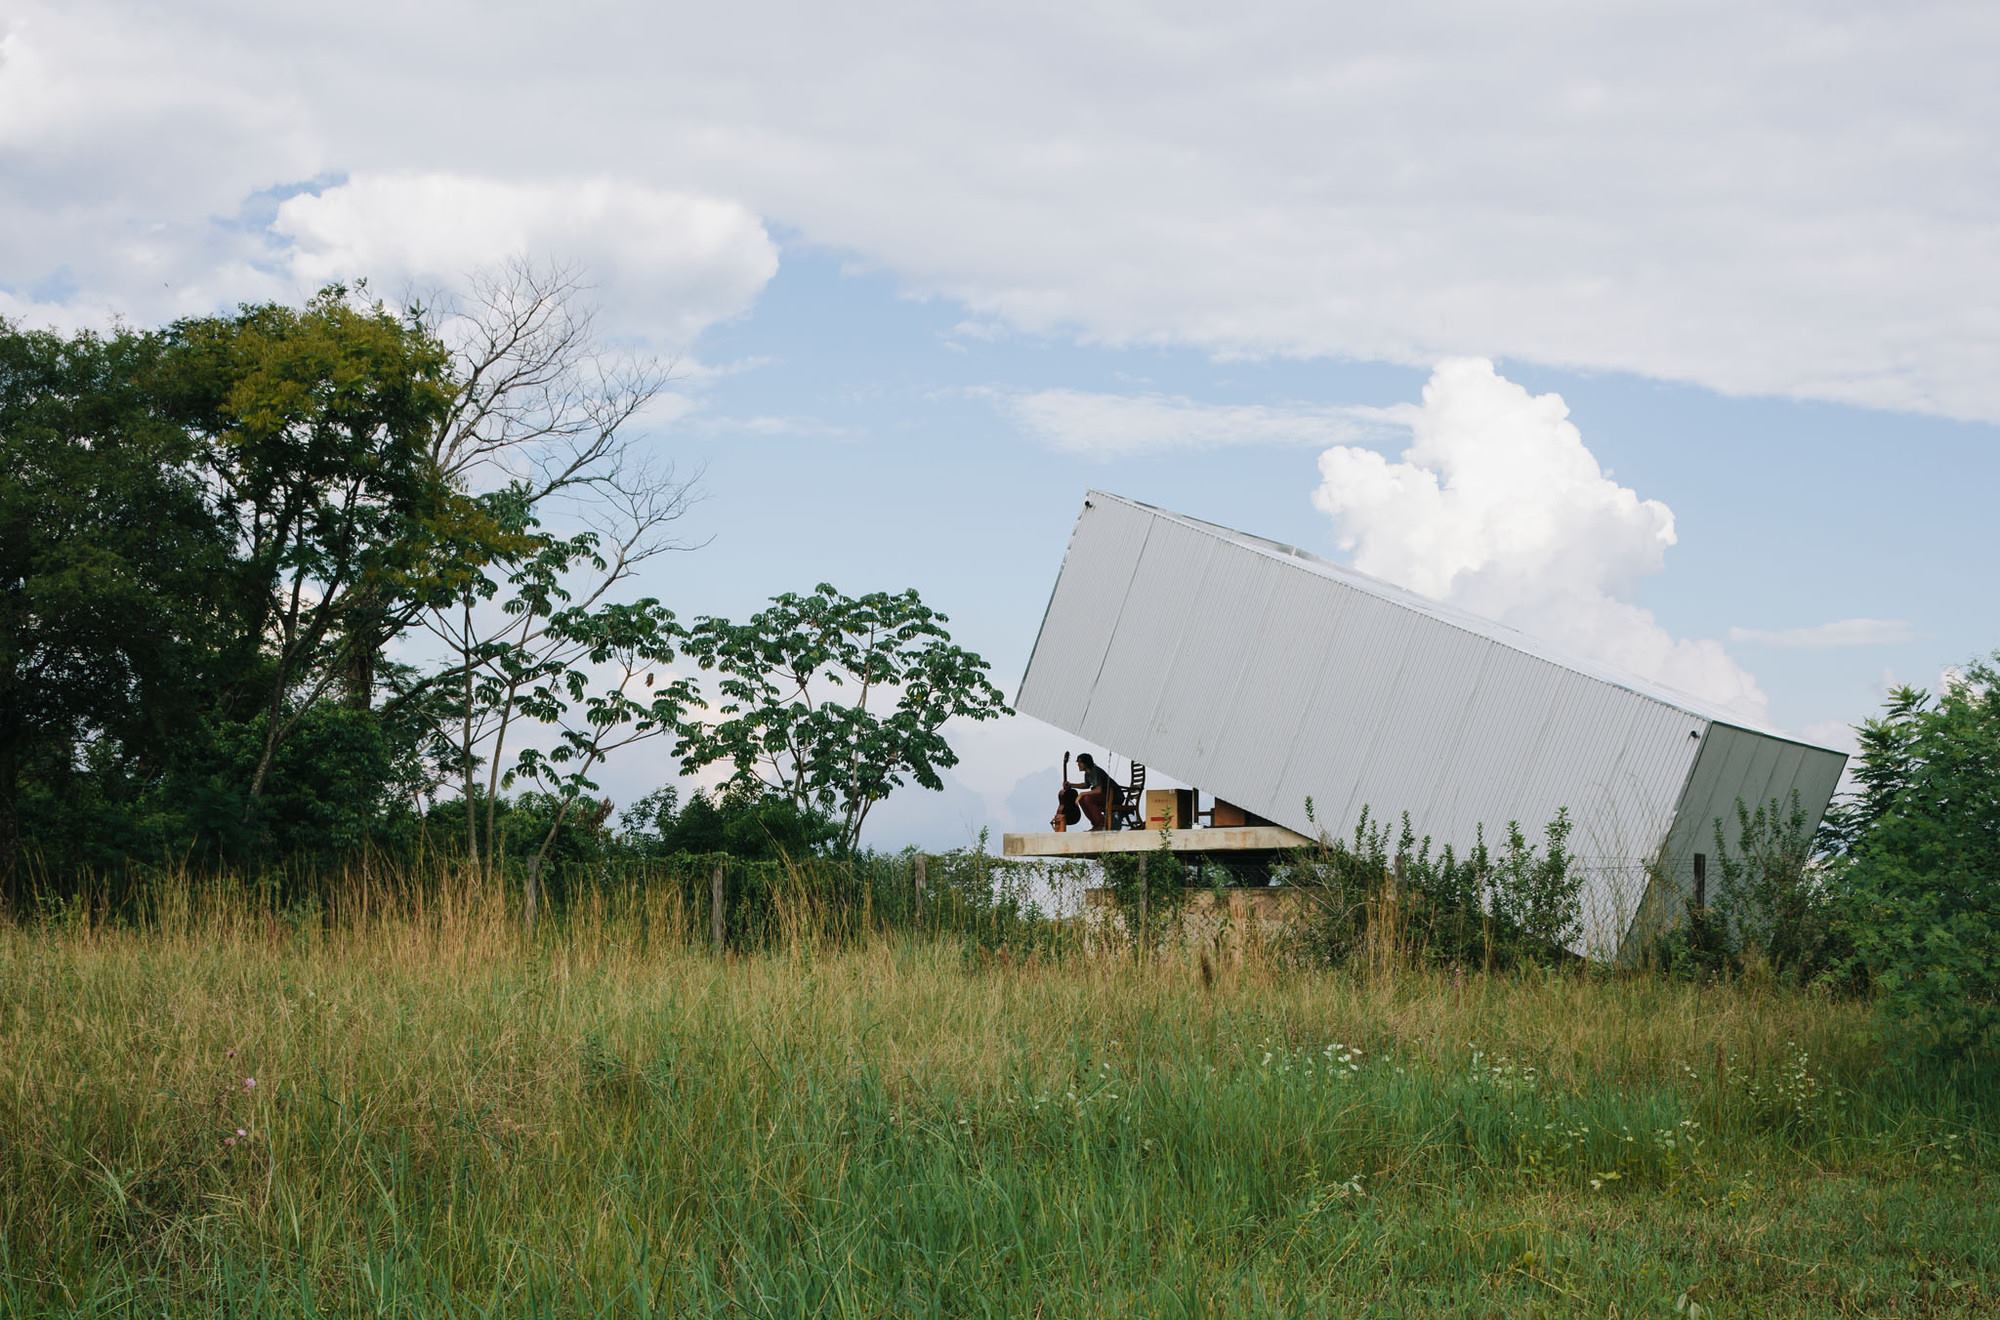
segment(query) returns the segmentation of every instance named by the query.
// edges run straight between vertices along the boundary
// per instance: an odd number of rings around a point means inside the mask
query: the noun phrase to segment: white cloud
[[[448,173],[360,175],[338,185],[293,196],[280,205],[271,229],[291,244],[287,262],[299,282],[309,287],[337,279],[371,275],[380,291],[390,280],[451,282],[518,257],[578,269],[610,321],[606,328],[669,346],[685,345],[707,327],[745,312],[778,268],[777,250],[757,216],[735,202],[605,179],[513,181]]]
[[[853,438],[858,433],[854,428],[809,415],[758,414],[745,416],[705,415],[695,420],[693,428],[705,434],[774,439],[813,439],[844,440]]]
[[[1321,454],[1314,503],[1335,520],[1340,542],[1358,569],[1548,639],[1576,652],[1726,707],[1747,720],[1764,721],[1767,701],[1755,681],[1715,640],[1676,639],[1646,610],[1627,599],[1636,580],[1659,570],[1676,538],[1672,510],[1617,483],[1601,470],[1557,394],[1531,395],[1480,358],[1440,363],[1424,390],[1422,404],[1385,410],[1410,428],[1410,445],[1396,462],[1368,449],[1340,446]]]
[[[300,179],[458,176],[538,189],[557,176],[729,198],[918,292],[959,299],[971,320],[1113,341],[1425,363],[1464,352],[1988,420],[2000,418],[1999,180],[1989,165],[2000,83],[1989,74],[2000,8],[1696,2],[1675,6],[1305,5],[1160,11],[1073,2],[1002,6],[606,5],[510,15],[462,3],[284,6],[220,0],[137,8],[104,0],[13,0],[0,53],[0,281],[16,293],[68,269],[78,288],[54,301],[117,305],[136,317],[258,285],[261,238],[235,226],[246,197]]]
[[[1026,431],[1054,449],[1111,458],[1151,449],[1191,449],[1243,444],[1327,444],[1357,439],[1368,433],[1377,414],[1369,409],[1299,406],[1207,405],[1182,397],[1153,394],[1136,396],[1058,389],[1000,397]]]
[[[1731,627],[1727,637],[1731,642],[1787,649],[1827,649],[1896,644],[1911,641],[1915,634],[1907,621],[1864,618],[1851,618],[1813,626],[1773,630]]]
[[[1859,753],[1859,742],[1854,724],[1843,720],[1823,720],[1809,723],[1800,731],[1803,739],[1811,744],[1843,752],[1852,758]]]

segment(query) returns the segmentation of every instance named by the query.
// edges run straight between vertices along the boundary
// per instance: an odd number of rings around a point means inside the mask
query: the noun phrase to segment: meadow
[[[1661,1315],[1990,1315],[2000,1311],[2000,1086],[1989,1064],[1906,1066],[1884,1051],[1866,1006],[1745,978],[1712,986],[1582,969],[1305,971],[1272,957],[1115,956],[906,927],[834,936],[801,919],[754,951],[714,953],[676,891],[571,905],[530,937],[495,893],[443,889],[330,911],[259,904],[220,890],[160,896],[141,920],[110,921],[82,906],[0,923],[0,1311],[8,1315]]]

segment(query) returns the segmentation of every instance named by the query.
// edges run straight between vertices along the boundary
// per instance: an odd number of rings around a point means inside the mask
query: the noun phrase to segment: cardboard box
[[[1186,828],[1190,822],[1183,816],[1181,791],[1172,789],[1147,789],[1144,798],[1146,828],[1153,830]]]

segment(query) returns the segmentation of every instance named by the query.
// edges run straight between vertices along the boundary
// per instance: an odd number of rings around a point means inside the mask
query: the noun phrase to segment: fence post
[[[725,862],[717,861],[713,872],[711,886],[710,930],[712,946],[719,952],[723,949],[726,935],[725,888]]]
[[[914,857],[913,868],[914,910],[916,922],[920,924],[923,919],[926,882],[927,878],[927,854],[919,853]]]
[[[1147,950],[1149,888],[1147,874],[1148,855],[1142,852],[1138,858],[1137,870],[1138,878],[1138,938],[1135,951],[1141,959],[1145,958]]]

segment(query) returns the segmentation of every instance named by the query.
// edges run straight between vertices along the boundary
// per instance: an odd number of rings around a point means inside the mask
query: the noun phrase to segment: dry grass
[[[1317,1310],[1670,1313],[1680,1299],[1715,1313],[1989,1314],[2000,1302],[1993,1075],[1923,1075],[1884,1066],[1864,1008],[1754,985],[1709,988],[1594,976],[1302,975],[1253,958],[1203,972],[1183,959],[1024,958],[899,937],[815,946],[820,914],[802,914],[782,951],[724,958],[702,952],[672,897],[584,907],[531,943],[490,895],[443,888],[422,896],[362,896],[333,918],[268,916],[223,889],[173,892],[143,930],[73,918],[0,928],[0,1310],[336,1314],[943,1313],[1134,1314]]]

